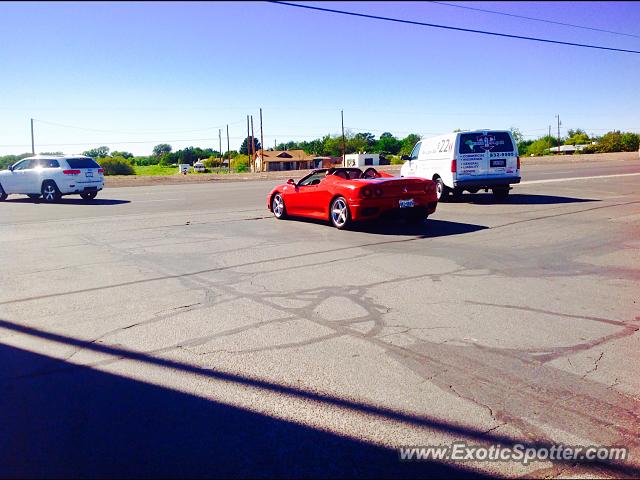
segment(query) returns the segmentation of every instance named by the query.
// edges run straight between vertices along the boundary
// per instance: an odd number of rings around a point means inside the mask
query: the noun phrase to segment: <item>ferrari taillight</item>
[[[365,187],[360,190],[360,195],[363,197],[367,198],[371,197],[372,193],[371,189],[369,187]]]
[[[429,181],[425,186],[425,192],[428,193],[434,193],[436,190],[435,184],[433,181]]]
[[[383,193],[381,188],[379,187],[377,187],[374,192],[375,194],[375,196],[382,196]]]

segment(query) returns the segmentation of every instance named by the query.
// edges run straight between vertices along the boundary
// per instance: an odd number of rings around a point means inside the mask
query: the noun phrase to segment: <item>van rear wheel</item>
[[[450,191],[450,190],[444,183],[440,177],[438,177],[434,179],[434,180],[436,184],[436,190],[437,198],[439,202],[443,202],[447,201]]]
[[[507,186],[506,188],[502,187],[503,188],[494,188],[492,189],[492,193],[495,199],[501,201],[505,200],[508,197],[510,189]]]

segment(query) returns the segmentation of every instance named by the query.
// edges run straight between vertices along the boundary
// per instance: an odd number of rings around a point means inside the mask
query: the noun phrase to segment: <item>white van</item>
[[[486,130],[479,130],[471,132],[458,132],[421,140],[415,146],[409,158],[401,167],[401,176],[406,177],[412,176],[430,179],[436,181],[439,200],[445,201],[451,192],[454,196],[459,196],[464,190],[475,193],[482,189],[491,189],[494,196],[498,199],[506,198],[513,184],[520,183],[520,161],[515,140],[510,131]]]

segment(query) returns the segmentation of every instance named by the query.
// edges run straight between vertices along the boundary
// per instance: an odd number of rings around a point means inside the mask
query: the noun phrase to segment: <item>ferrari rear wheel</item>
[[[280,193],[276,193],[272,199],[272,209],[274,216],[278,219],[282,219],[286,218],[286,209],[282,195]]]
[[[330,218],[331,222],[336,228],[340,229],[344,229],[348,227],[351,223],[351,218],[348,206],[345,198],[340,196],[334,199],[331,204],[330,213]]]

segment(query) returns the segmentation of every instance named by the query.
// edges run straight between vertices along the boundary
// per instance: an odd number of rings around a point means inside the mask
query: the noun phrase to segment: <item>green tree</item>
[[[113,151],[111,154],[112,157],[121,157],[127,159],[131,159],[135,156],[132,153],[124,151]]]
[[[548,148],[557,146],[558,142],[556,137],[550,136],[547,135],[534,141],[527,147],[526,151],[526,155],[541,156],[548,152]]]
[[[402,140],[402,146],[400,150],[400,155],[409,155],[413,149],[415,145],[421,138],[421,136],[417,134],[410,134]]]
[[[376,151],[383,154],[388,154],[395,155],[399,153],[403,143],[389,132],[384,132],[380,137],[376,145],[375,150]]]
[[[597,151],[607,153],[612,152],[619,152],[623,150],[622,138],[622,134],[619,130],[617,131],[612,131],[605,134],[598,143]]]
[[[167,153],[171,153],[172,149],[171,145],[167,144],[159,144],[155,146],[154,146],[152,151],[154,156],[158,157],[162,157],[163,155]]]
[[[110,149],[108,147],[104,146],[99,146],[101,147],[94,148],[83,152],[83,155],[95,158],[107,157],[109,154]]]
[[[586,133],[582,132],[574,132],[573,135],[569,135],[567,139],[564,142],[565,145],[574,145],[587,144],[591,141],[589,137]]]
[[[239,152],[244,155],[248,155],[248,147],[249,137],[246,137],[241,145]],[[255,137],[253,137],[253,143],[256,152],[261,149],[261,146],[259,140]]]
[[[640,144],[640,135],[634,133],[628,132],[624,132],[621,137],[622,150],[627,152],[634,151],[638,151]]]

